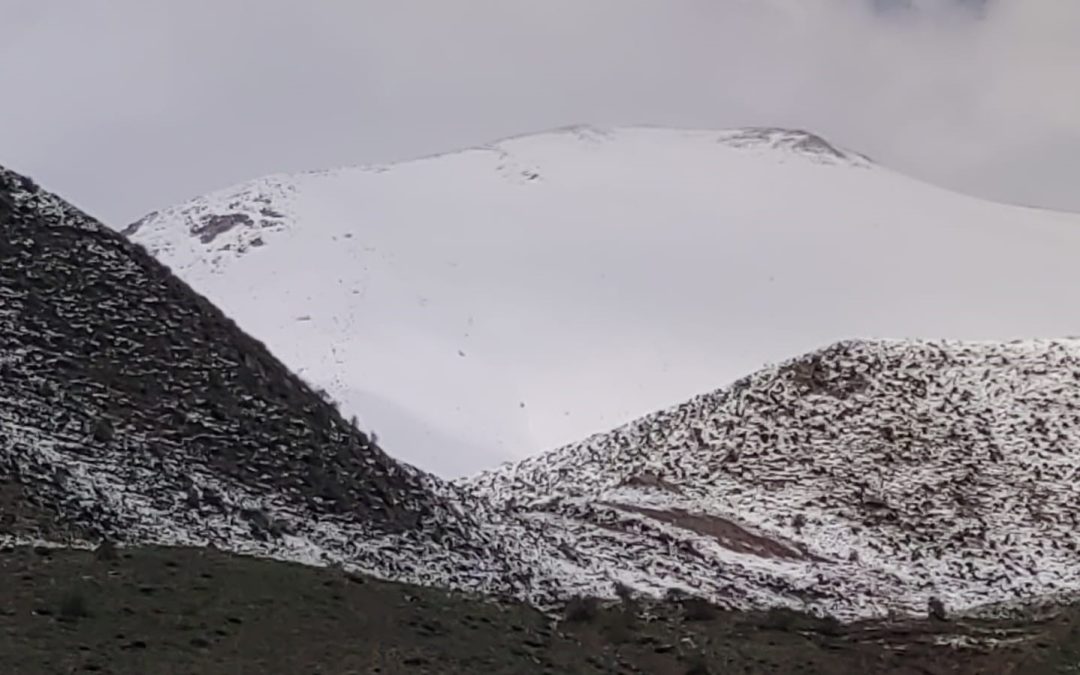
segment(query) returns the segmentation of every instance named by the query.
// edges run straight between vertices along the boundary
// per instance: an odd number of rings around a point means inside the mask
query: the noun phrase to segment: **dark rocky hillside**
[[[141,249],[15,172],[0,170],[0,532],[53,537],[59,534],[135,539],[215,540],[235,536],[255,540],[287,537],[295,521],[350,522],[373,534],[406,531],[440,514],[440,528],[456,527],[431,491],[428,476],[392,460],[228,318]]]

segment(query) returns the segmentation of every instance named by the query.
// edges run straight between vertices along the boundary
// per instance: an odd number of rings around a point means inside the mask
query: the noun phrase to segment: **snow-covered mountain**
[[[58,540],[110,538],[124,542],[201,545],[317,563],[344,562],[385,577],[455,586],[505,589],[510,570],[520,568],[480,522],[482,508],[462,508],[451,486],[387,456],[254,340],[141,249],[20,175],[0,167],[0,543],[10,538]]]
[[[612,575],[632,585],[652,586],[662,579],[733,606],[789,605],[848,617],[925,609],[934,596],[956,611],[993,603],[1021,602],[1080,590],[1080,369],[1080,340],[1011,343],[845,342],[762,371],[731,386],[585,441],[462,481],[464,486],[521,518],[543,522],[576,540],[574,551],[589,566],[608,566]]]
[[[720,131],[575,127],[390,166],[364,167],[262,178],[149,215],[125,230],[310,382],[326,388],[347,416],[355,414],[393,455],[446,476],[464,474],[578,440],[716,387],[770,363],[846,337],[992,339],[1071,335],[1080,331],[1080,313],[1074,301],[1079,284],[1080,216],[989,203],[912,180],[805,132],[771,129]]]
[[[1001,343],[847,342],[760,372],[723,389],[571,446],[451,484],[393,460],[218,310],[137,247],[21,176],[0,168],[0,467],[0,543],[43,539],[84,545],[102,535],[128,543],[212,544],[227,550],[319,564],[336,563],[385,578],[518,598],[550,608],[577,594],[614,597],[619,586],[656,597],[680,590],[732,608],[792,607],[849,619],[898,611],[922,613],[934,596],[953,611],[1080,590],[1080,526],[1075,508],[1080,492],[1080,340]],[[828,153],[829,160],[864,166],[858,157]]]

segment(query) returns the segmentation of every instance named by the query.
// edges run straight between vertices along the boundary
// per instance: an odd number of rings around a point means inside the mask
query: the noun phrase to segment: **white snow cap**
[[[987,203],[907,178],[807,132],[776,129],[694,130],[574,127],[390,166],[350,168],[260,179],[151,214],[128,231],[305,378],[327,390],[348,417],[354,413],[392,455],[445,476],[463,475],[578,440],[731,381],[764,365],[848,337],[997,339],[1074,334],[1080,322],[1074,296],[1079,284],[1080,216]]]

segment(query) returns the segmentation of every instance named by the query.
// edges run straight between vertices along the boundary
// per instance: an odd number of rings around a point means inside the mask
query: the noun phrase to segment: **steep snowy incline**
[[[941,599],[949,610],[968,610],[986,603],[1029,601],[1042,596],[1080,591],[1080,373],[1080,340],[1005,343],[846,342],[763,371],[733,385],[579,443],[462,481],[463,486],[525,518],[551,523],[579,542],[575,553],[595,565],[609,564],[629,584],[650,582],[662,568],[648,561],[658,551],[679,562],[677,578],[722,603],[747,606],[766,601],[850,616],[924,610],[932,596]],[[637,544],[643,556],[611,564],[613,531]]]
[[[126,230],[308,380],[324,388],[395,456],[444,475],[460,475],[571,442],[697,394],[783,358],[845,337],[1006,339],[1077,333],[1080,319],[1073,297],[1080,283],[1074,252],[1080,249],[1080,217],[983,202],[908,179],[808,133],[771,129],[712,131],[572,128],[391,166],[348,169],[260,179],[155,213]]]
[[[126,542],[201,545],[317,563],[342,562],[379,575],[402,580],[505,591],[513,562],[477,521],[477,508],[461,508],[454,489],[429,475],[391,459],[236,325],[141,249],[23,177],[0,167],[0,543],[11,538],[64,540],[105,537]]]

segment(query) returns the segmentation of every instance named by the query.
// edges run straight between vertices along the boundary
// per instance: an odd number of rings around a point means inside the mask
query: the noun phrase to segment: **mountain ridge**
[[[104,537],[127,545],[215,546],[230,552],[346,569],[396,581],[524,601],[552,613],[578,597],[699,597],[730,611],[790,609],[847,620],[923,614],[936,603],[953,613],[1073,596],[1080,584],[1075,503],[1080,495],[1080,340],[981,343],[893,341],[834,343],[599,436],[453,484],[391,459],[271,354],[136,246],[16,174],[0,170],[3,239],[0,249],[0,507],[0,546],[43,540],[85,546]]]
[[[574,127],[396,165],[270,176],[156,212],[129,233],[278,353],[293,369],[325,390],[396,455],[443,476],[459,476],[572,442],[734,379],[763,365],[844,336],[1003,339],[1075,333],[1080,316],[1047,308],[1070,306],[1064,289],[1080,282],[1064,252],[1080,242],[1080,217],[983,202],[904,177],[807,132],[758,128],[723,131]]]
[[[133,544],[216,545],[228,550],[323,564],[345,560],[370,571],[420,579],[433,572],[500,575],[505,561],[491,555],[494,544],[454,499],[454,489],[423,472],[393,460],[255,340],[143,250],[20,175],[0,167],[0,299],[0,498],[5,515],[0,532],[17,540],[92,541],[104,538]]]
[[[580,537],[582,557],[601,558],[604,550],[590,551],[596,528],[639,533],[659,547],[679,551],[753,575],[769,569],[772,576],[755,582],[778,593],[772,601],[841,616],[919,612],[933,597],[959,613],[1002,602],[1029,602],[1045,596],[1074,597],[1080,580],[1073,572],[1080,558],[1075,500],[1080,467],[1080,340],[1019,341],[1009,344],[920,341],[845,341],[763,370],[732,385],[575,444],[458,481],[482,497],[529,517],[555,520]],[[717,603],[737,597],[739,581],[718,570],[688,578]]]

